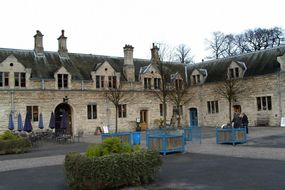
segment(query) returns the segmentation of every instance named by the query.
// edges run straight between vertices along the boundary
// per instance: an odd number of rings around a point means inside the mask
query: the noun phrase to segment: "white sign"
[[[108,126],[103,126],[103,133],[109,133]]]
[[[285,127],[285,117],[281,117],[281,127]]]

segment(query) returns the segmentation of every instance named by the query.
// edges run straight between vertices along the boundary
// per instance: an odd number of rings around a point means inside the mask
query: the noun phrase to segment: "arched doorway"
[[[60,130],[60,126],[61,120],[62,117],[64,112],[68,113],[67,114],[67,124],[66,133],[72,135],[73,135],[72,127],[72,123],[71,106],[67,103],[62,103],[58,105],[55,109],[55,131],[58,132],[56,131]]]
[[[197,108],[191,108],[189,109],[190,123],[190,127],[198,127],[198,115]]]

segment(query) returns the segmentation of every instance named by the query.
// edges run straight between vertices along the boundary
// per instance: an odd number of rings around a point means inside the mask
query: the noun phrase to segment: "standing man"
[[[247,128],[246,129],[246,133],[248,134],[248,125],[249,121],[248,123],[248,118],[246,114],[244,113],[242,113],[242,123],[243,127]]]

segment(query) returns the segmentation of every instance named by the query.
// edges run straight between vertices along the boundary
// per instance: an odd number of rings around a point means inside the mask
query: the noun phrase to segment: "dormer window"
[[[194,84],[200,84],[201,82],[201,78],[200,74],[196,75],[192,75],[192,84],[196,85]]]
[[[16,72],[14,73],[15,87],[26,87],[26,74],[23,72]]]
[[[117,77],[115,76],[108,76],[108,87],[111,88],[117,88]]]
[[[0,72],[0,87],[9,87],[9,72]]]
[[[177,90],[181,90],[182,88],[182,82],[184,82],[180,79],[176,79],[175,82],[175,89]]]
[[[63,89],[68,88],[68,74],[58,74],[58,89]]]
[[[159,78],[154,78],[154,89],[160,89],[161,87],[161,79]]]
[[[230,68],[229,71],[228,76],[230,79],[239,78],[240,76],[239,68],[237,67],[233,68]]]
[[[151,89],[151,78],[144,78],[144,89]]]
[[[105,77],[106,76],[100,75],[96,75],[96,87],[97,89],[102,88],[104,88],[104,85],[105,81],[104,83]]]

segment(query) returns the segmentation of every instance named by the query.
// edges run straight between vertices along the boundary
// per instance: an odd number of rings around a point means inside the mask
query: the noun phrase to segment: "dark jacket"
[[[249,122],[248,119],[247,115],[244,114],[242,118],[242,121],[243,125],[248,125]]]

